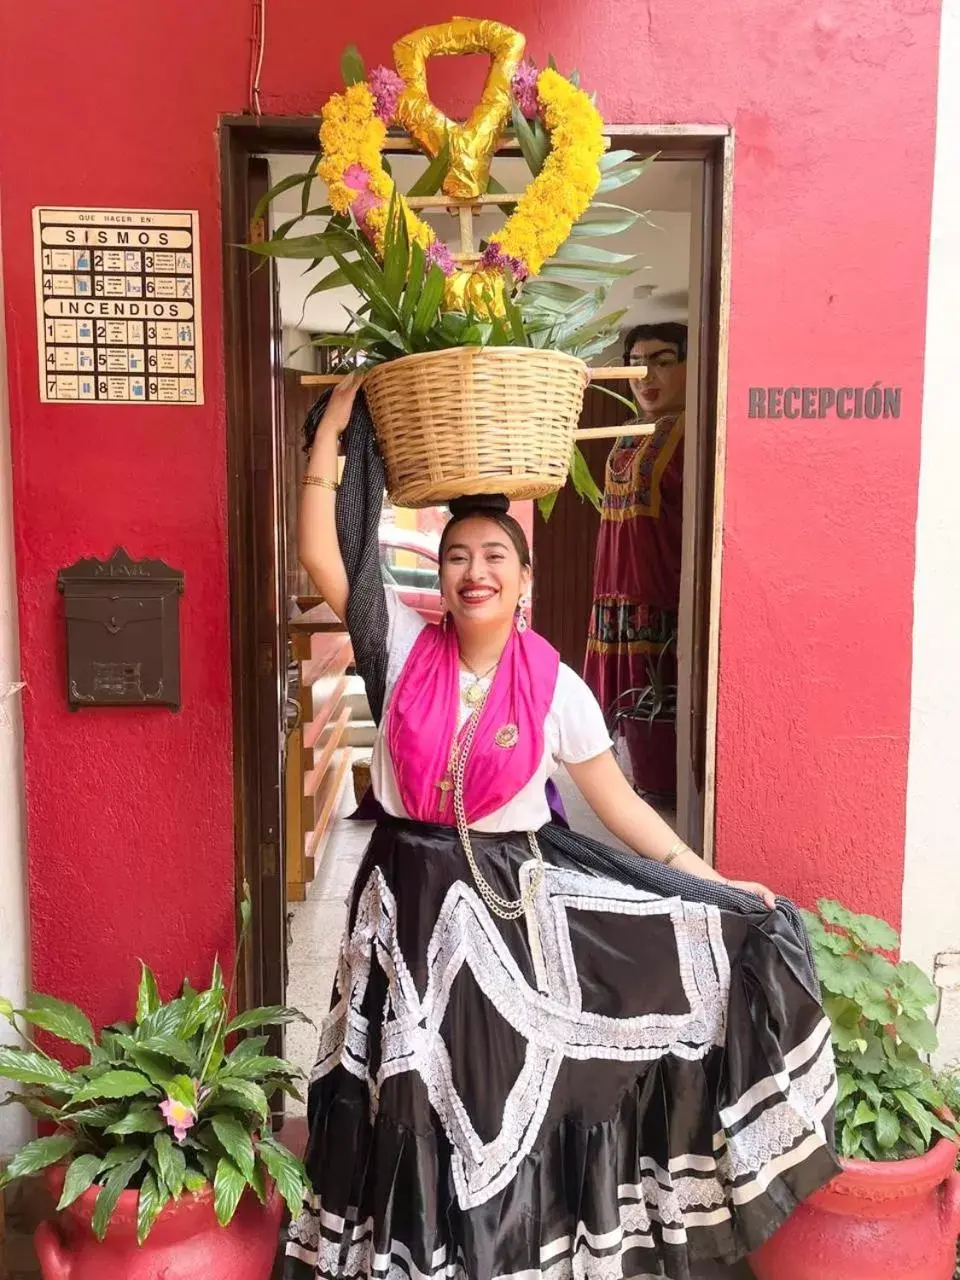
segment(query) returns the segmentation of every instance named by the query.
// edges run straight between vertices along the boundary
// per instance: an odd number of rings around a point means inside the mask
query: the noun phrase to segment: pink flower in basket
[[[516,280],[521,282],[529,276],[529,270],[526,264],[519,258],[505,253],[496,241],[490,241],[481,258],[481,268],[489,270],[501,270],[508,268]]]
[[[539,72],[536,66],[528,59],[524,59],[517,68],[512,81],[512,91],[518,107],[522,114],[529,119],[536,117],[540,114],[540,103],[537,88],[537,83]]]
[[[456,264],[447,245],[440,241],[433,241],[424,252],[428,271],[431,266],[438,266],[446,277],[452,276],[456,269]]]
[[[360,164],[353,164],[344,171],[344,181],[347,186],[357,191],[357,194],[351,203],[351,209],[358,224],[362,226],[369,212],[381,204],[381,199],[369,189],[370,175]]]
[[[394,117],[399,97],[405,86],[401,77],[394,71],[383,66],[377,66],[369,75],[369,86],[373,95],[375,113],[386,124]]]
[[[345,170],[343,176],[344,183],[351,188],[359,191],[369,189],[370,176],[363,166],[358,163],[354,163]]]
[[[381,201],[373,192],[366,190],[360,192],[351,204],[351,209],[358,224],[363,224],[369,212],[380,205]]]

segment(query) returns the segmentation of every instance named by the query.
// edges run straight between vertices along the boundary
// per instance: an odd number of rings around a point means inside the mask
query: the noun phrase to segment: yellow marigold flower
[[[419,244],[421,248],[426,249],[435,241],[436,237],[431,227],[422,220],[403,202],[403,209],[407,225],[408,236],[412,242]]]
[[[533,181],[512,216],[493,240],[507,255],[521,259],[532,274],[536,274],[567,238],[573,225],[587,209],[600,181],[599,159],[604,150],[602,119],[585,94],[552,69],[547,67],[538,77],[537,91],[544,110],[545,123],[551,134],[552,148],[539,175]]]
[[[375,194],[388,201],[393,193],[394,185],[387,174],[381,170],[372,174],[370,180],[370,188]]]

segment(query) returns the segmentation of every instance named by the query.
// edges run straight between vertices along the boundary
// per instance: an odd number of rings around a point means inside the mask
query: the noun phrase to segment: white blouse
[[[545,723],[543,757],[537,770],[525,787],[506,805],[472,824],[472,829],[483,832],[535,831],[552,819],[545,791],[547,780],[556,773],[561,763],[575,764],[598,757],[613,746],[599,704],[582,679],[569,667],[561,663],[553,699]],[[387,709],[398,678],[420,632],[427,623],[414,611],[387,592],[389,620],[388,642],[388,664],[384,716],[376,737],[371,764],[371,783],[375,796],[388,814],[402,818],[407,816],[397,789],[394,771],[384,733]],[[461,728],[471,711],[461,698],[459,720]],[[476,681],[472,674],[461,672],[461,687],[468,687]],[[488,678],[480,683],[485,688],[491,683]]]

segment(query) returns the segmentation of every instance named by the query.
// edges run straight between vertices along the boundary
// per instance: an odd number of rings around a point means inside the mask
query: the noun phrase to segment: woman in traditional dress
[[[601,710],[579,677],[524,622],[532,571],[527,540],[501,497],[453,501],[440,548],[445,623],[431,626],[382,591],[375,537],[384,484],[364,400],[350,381],[335,391],[316,431],[302,499],[299,539],[302,563],[349,630],[379,728],[370,776],[381,814],[355,884],[330,1013],[324,1021],[309,1090],[308,1168],[313,1189],[287,1233],[286,1280],[343,1277],[472,1280],[656,1277],[689,1280],[698,1257],[733,1261],[762,1242],[795,1205],[837,1171],[831,1143],[834,1063],[805,936],[795,910],[758,883],[731,885],[693,853],[632,789],[616,765]],[[604,824],[639,855],[615,853],[552,822],[544,787],[561,762]],[[345,476],[337,491],[337,439],[350,420]]]
[[[638,422],[654,426],[653,435],[632,436],[628,425],[608,456],[595,565],[594,596],[583,676],[608,716],[616,709],[627,711],[650,685],[675,690],[677,682],[676,646],[681,576],[684,412],[686,388],[687,326],[676,323],[639,325],[628,333],[624,345],[624,363],[647,367],[643,377],[630,384],[638,407]],[[653,719],[626,716],[620,721],[635,786],[642,795],[661,806],[674,807],[676,795],[676,724],[672,714]]]

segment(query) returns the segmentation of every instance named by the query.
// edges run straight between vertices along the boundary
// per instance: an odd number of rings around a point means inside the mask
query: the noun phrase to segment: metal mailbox
[[[180,662],[179,601],[184,589],[184,574],[159,560],[132,560],[123,548],[118,548],[108,560],[85,558],[58,572],[58,587],[64,598],[67,644],[67,696],[70,709],[103,706],[161,706],[180,709]]]

